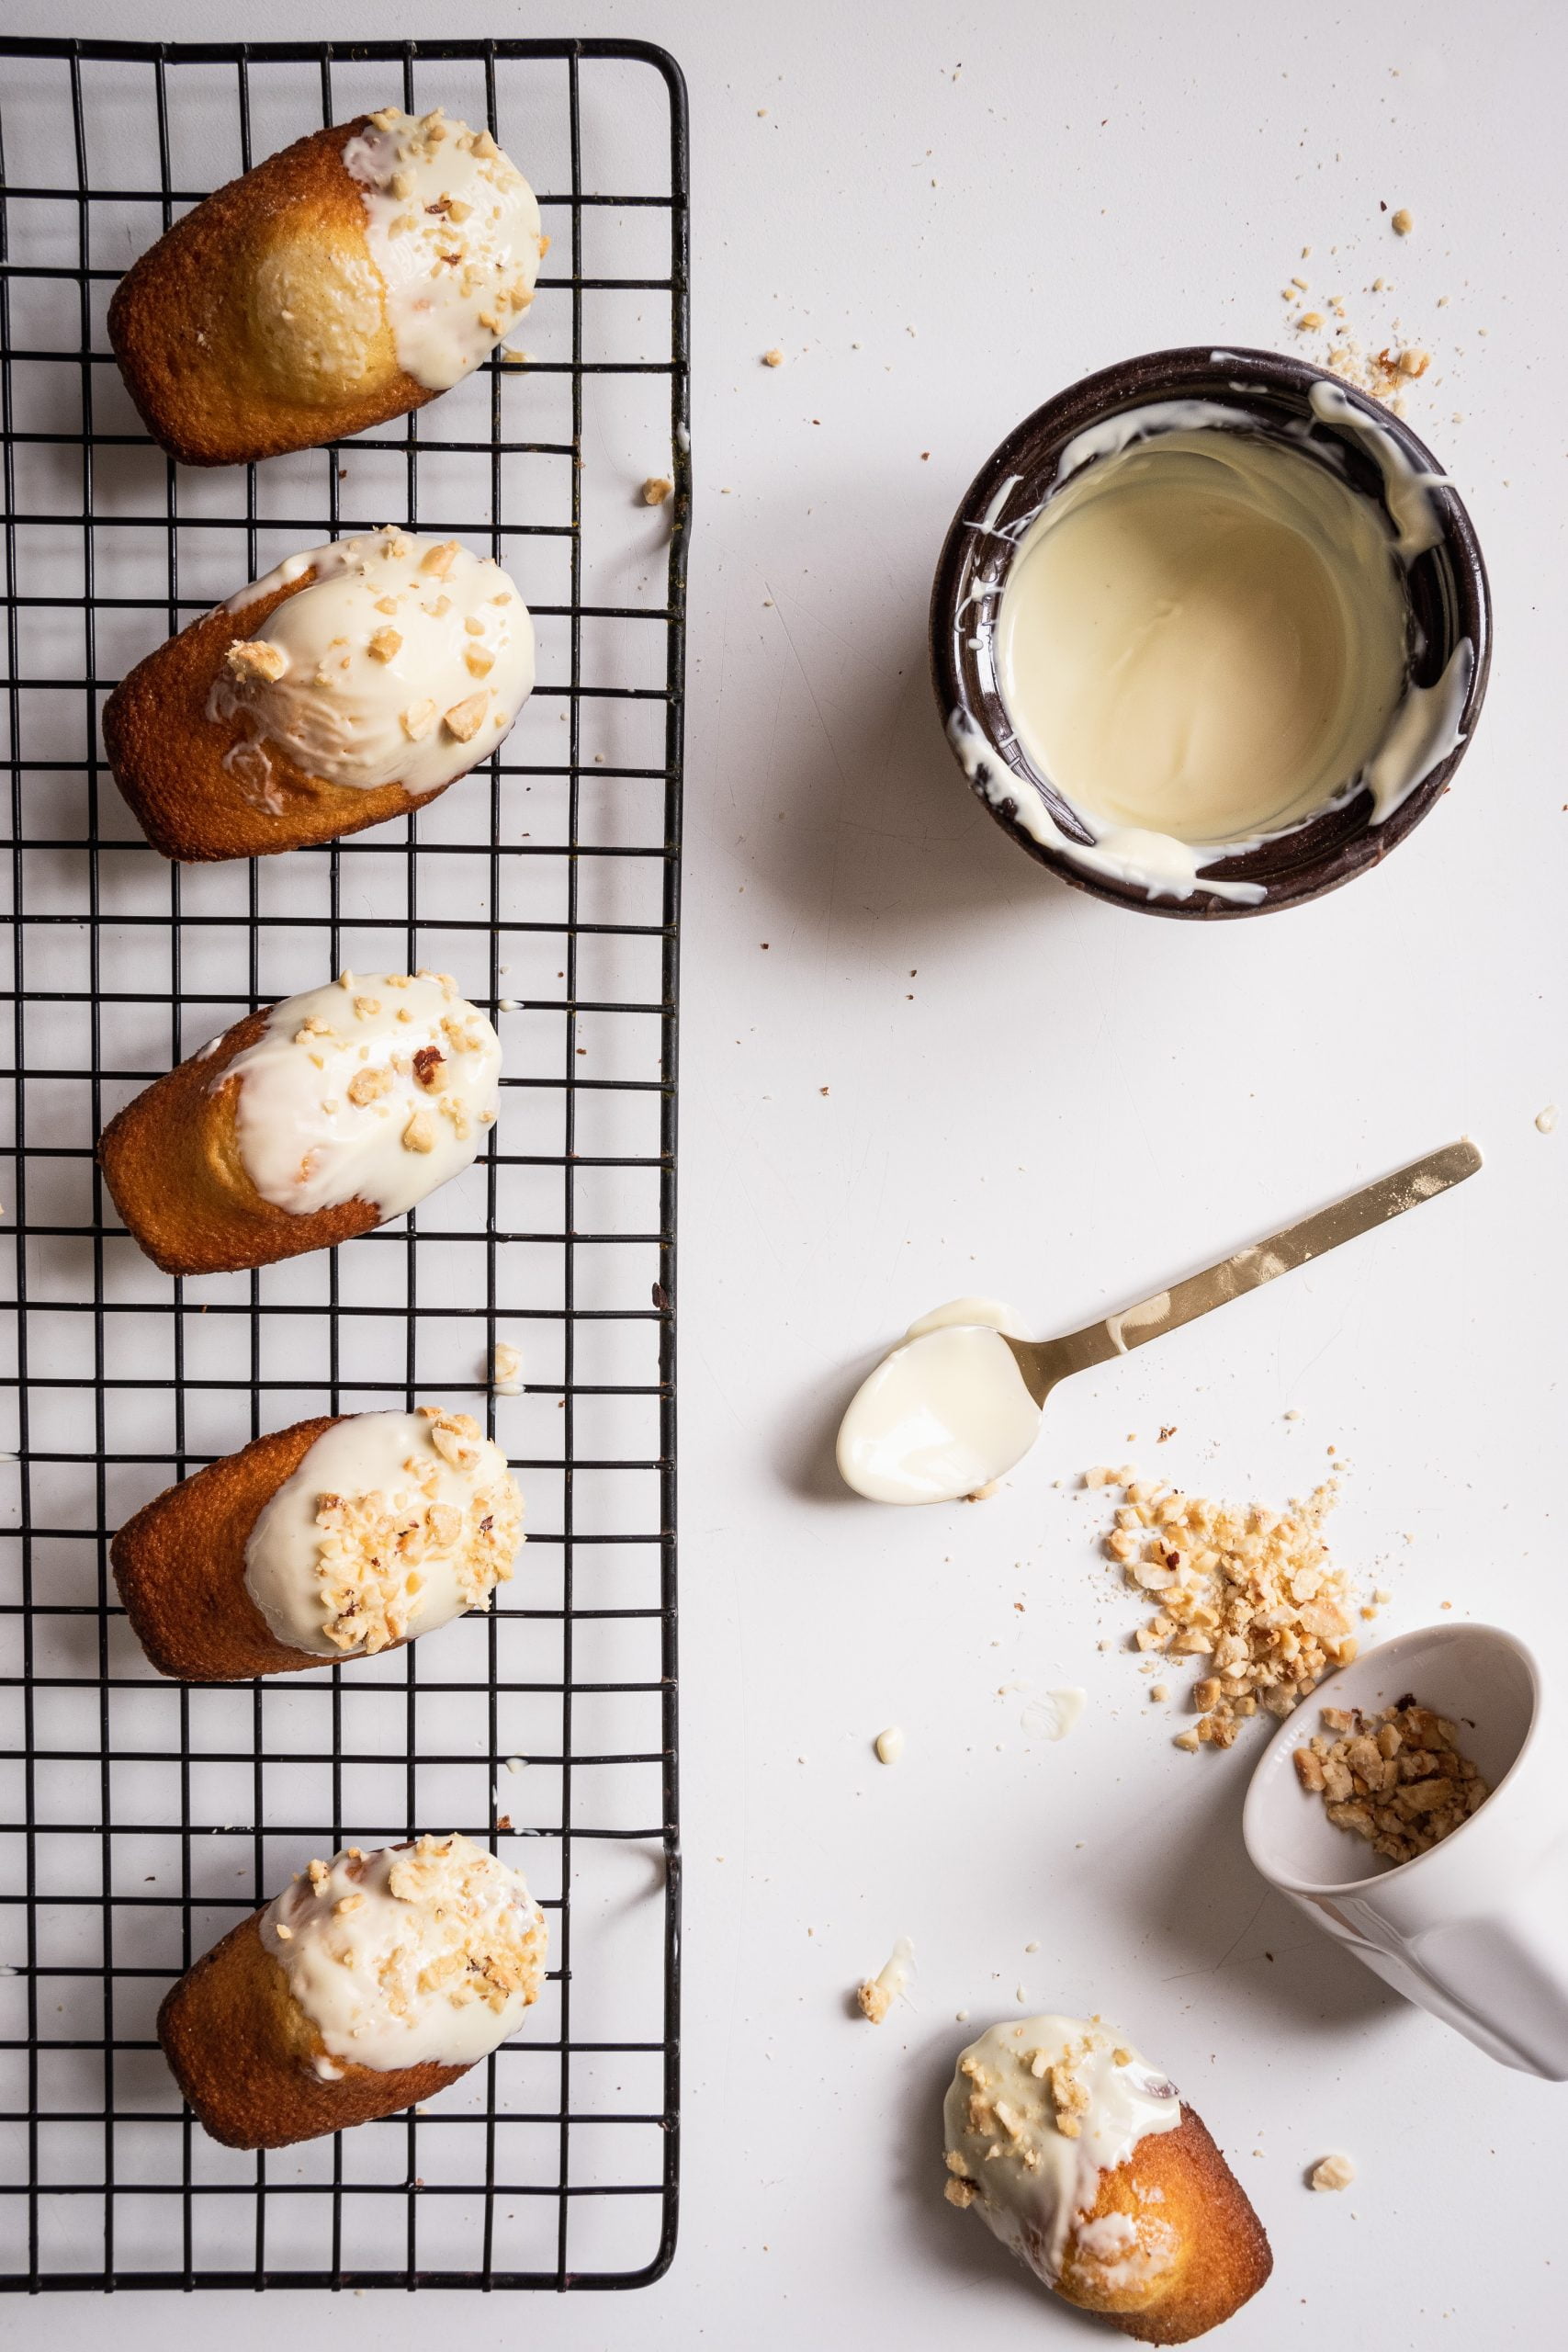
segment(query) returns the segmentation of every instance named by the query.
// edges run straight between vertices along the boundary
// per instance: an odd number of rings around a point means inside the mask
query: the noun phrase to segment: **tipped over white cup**
[[[1367,1652],[1326,1680],[1280,1726],[1255,1770],[1244,1809],[1243,1832],[1249,1857],[1264,1877],[1394,1988],[1507,2066],[1553,2080],[1568,2080],[1568,1728],[1562,1703],[1527,1645],[1501,1628],[1461,1623],[1414,1631]],[[1323,1705],[1372,1713],[1408,1695],[1461,1728],[1463,1748],[1493,1792],[1478,1811],[1439,1844],[1401,1864],[1330,1822],[1322,1797],[1302,1789],[1292,1754],[1315,1731]]]

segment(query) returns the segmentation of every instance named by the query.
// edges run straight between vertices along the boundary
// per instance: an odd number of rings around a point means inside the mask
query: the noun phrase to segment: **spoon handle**
[[[1051,1386],[1069,1373],[1108,1361],[1179,1327],[1439,1194],[1475,1172],[1483,1164],[1480,1150],[1467,1138],[1416,1160],[1209,1269],[1077,1333],[1034,1346],[1010,1341],[1032,1392],[1041,1403]]]

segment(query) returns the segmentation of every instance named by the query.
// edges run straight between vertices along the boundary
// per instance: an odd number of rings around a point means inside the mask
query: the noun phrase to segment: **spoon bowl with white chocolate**
[[[1480,1169],[1483,1158],[1473,1143],[1464,1138],[1400,1170],[1206,1270],[1085,1329],[1045,1342],[1027,1339],[1013,1310],[987,1299],[957,1299],[920,1318],[862,1384],[845,1412],[837,1441],[837,1463],[845,1484],[868,1499],[908,1506],[976,1498],[1018,1465],[1036,1442],[1046,1401],[1055,1386],[1075,1373],[1110,1362],[1447,1191]]]
[[[1319,895],[1384,857],[1444,791],[1480,713],[1490,654],[1487,577],[1469,519],[1447,475],[1398,418],[1325,372],[1274,354],[1200,349],[1151,354],[1086,379],[1025,419],[990,458],[959,508],[939,563],[931,611],[933,678],[952,748],[976,794],[1025,850],[1075,885],[1145,911],[1206,917],[1265,911]]]

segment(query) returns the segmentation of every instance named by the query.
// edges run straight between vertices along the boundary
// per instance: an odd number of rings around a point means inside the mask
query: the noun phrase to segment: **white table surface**
[[[1535,1114],[1568,1094],[1562,913],[1568,795],[1559,706],[1564,578],[1562,209],[1550,173],[1568,62],[1568,18],[1548,0],[1260,9],[1186,0],[617,5],[239,6],[10,0],[10,29],[154,35],[621,32],[663,40],[692,84],[697,526],[693,564],[683,1046],[683,1760],[687,1880],[683,2221],[673,2271],[649,2291],[592,2300],[341,2297],[331,2319],[346,2342],[410,2346],[455,2324],[471,2343],[581,2346],[1089,2341],[942,2196],[937,2102],[957,2045],[1016,2000],[1112,2016],[1179,2080],[1230,2154],[1273,2239],[1274,2280],[1225,2335],[1227,2346],[1534,2345],[1568,2321],[1560,2212],[1568,2091],[1504,2071],[1391,1994],[1266,1893],[1239,1849],[1247,1754],[1182,1756],[1120,1640],[1133,1621],[1072,1489],[1084,1464],[1141,1457],[1202,1490],[1281,1500],[1348,1457],[1337,1549],[1394,1595],[1388,1632],[1452,1611],[1499,1619],[1557,1652],[1568,1629],[1559,1555],[1567,1123],[1543,1136]],[[1491,562],[1498,642],[1486,717],[1453,793],[1383,870],[1304,911],[1208,929],[1136,918],[1067,890],[1021,857],[968,795],[946,753],[925,675],[924,605],[941,535],[976,467],[1017,416],[1089,368],[1168,343],[1287,340],[1283,284],[1343,292],[1363,338],[1420,340],[1434,355],[1409,413],[1461,482]],[[1061,1396],[1037,1457],[983,1508],[878,1513],[835,1488],[826,1442],[846,1385],[917,1310],[970,1288],[1012,1295],[1045,1330],[1104,1311],[1460,1132],[1483,1142],[1487,1170],[1459,1195]],[[324,2314],[284,2299],[120,2297],[116,2339],[266,2343]],[[906,1930],[920,1959],[913,1999],[876,2031],[851,2013],[850,1989]],[[20,2341],[98,2338],[98,2307],[57,2298],[6,2312]],[[1029,1695],[1063,1680],[1089,1687],[1083,1726],[1059,1747],[1025,1735]],[[1303,2169],[1334,2148],[1359,2165],[1348,2194],[1309,2195]],[[868,1743],[893,1720],[908,1744],[890,1772]],[[1416,216],[1398,242],[1379,200]]]

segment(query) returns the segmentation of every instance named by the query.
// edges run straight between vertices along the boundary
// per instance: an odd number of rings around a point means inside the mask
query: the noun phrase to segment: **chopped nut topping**
[[[384,1068],[365,1068],[357,1071],[350,1080],[346,1090],[350,1102],[357,1107],[365,1107],[390,1090],[392,1080],[390,1069]]]
[[[478,679],[488,675],[494,665],[494,655],[483,647],[475,645],[468,648],[465,652],[465,665],[471,675]]]
[[[483,722],[490,697],[488,692],[481,692],[451,707],[446,712],[444,722],[448,732],[458,741],[467,742],[472,739]]]
[[[401,1142],[404,1148],[417,1153],[427,1154],[433,1151],[436,1138],[434,1127],[428,1114],[423,1111],[416,1111],[411,1116],[402,1132]]]
[[[412,741],[418,741],[427,734],[436,716],[436,707],[433,699],[423,698],[412,705],[400,714],[400,723],[405,737]]]
[[[430,1046],[416,1049],[412,1057],[413,1074],[417,1084],[424,1091],[431,1093],[439,1092],[446,1083],[448,1071],[446,1060],[437,1046]]]
[[[465,1608],[485,1610],[495,1584],[509,1580],[522,1541],[523,1500],[513,1479],[504,1472],[481,1486],[477,1480],[485,1464],[484,1441],[477,1424],[468,1417],[423,1408],[433,1448],[445,1463],[475,1481],[463,1505],[439,1499],[434,1468],[410,1456],[408,1491],[320,1496],[314,1520],[321,1535],[316,1571],[327,1636],[341,1648],[372,1655],[407,1637],[431,1566],[450,1560]]]
[[[382,663],[389,662],[400,650],[403,641],[400,632],[389,627],[377,629],[368,639],[368,650],[372,658]]]
[[[1294,1752],[1293,1762],[1303,1790],[1322,1796],[1329,1821],[1371,1844],[1375,1851],[1397,1864],[1430,1849],[1476,1812],[1492,1792],[1473,1763],[1460,1752],[1457,1728],[1408,1696],[1378,1715],[1325,1708],[1321,1711],[1325,1731]]]
[[[451,541],[439,544],[430,548],[423,557],[420,568],[422,571],[436,578],[446,578],[449,573],[459,549],[457,541]]]
[[[265,639],[240,640],[229,648],[224,658],[225,667],[232,677],[243,684],[276,680],[283,676],[289,665],[288,656],[282,648]]]

